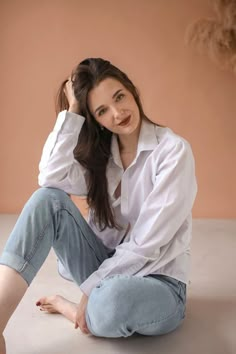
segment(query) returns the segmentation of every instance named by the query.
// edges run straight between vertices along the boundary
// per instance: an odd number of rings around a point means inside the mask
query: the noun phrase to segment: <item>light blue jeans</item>
[[[106,258],[110,257],[114,254],[114,250],[108,249],[90,228],[78,209],[67,194],[61,190],[52,188],[41,188],[33,194],[24,207],[12,231],[1,256],[0,263],[8,266],[19,272],[29,285],[46,259],[52,246],[58,259],[72,279],[78,286],[94,272]],[[186,291],[186,284],[170,277],[161,275],[137,276],[130,276],[122,274],[118,274],[103,279],[92,291],[89,297],[86,313],[87,326],[93,335],[103,337],[127,337],[133,334],[150,335],[161,335],[174,330],[182,323],[185,315]]]

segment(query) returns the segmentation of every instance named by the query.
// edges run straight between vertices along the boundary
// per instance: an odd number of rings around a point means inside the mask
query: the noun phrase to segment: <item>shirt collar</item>
[[[138,144],[136,158],[137,158],[139,154],[143,151],[153,151],[156,147],[159,142],[155,131],[155,127],[156,125],[150,121],[144,118],[141,125]],[[118,166],[122,167],[122,163],[120,157],[118,141],[116,133],[112,135],[111,146],[111,157]]]

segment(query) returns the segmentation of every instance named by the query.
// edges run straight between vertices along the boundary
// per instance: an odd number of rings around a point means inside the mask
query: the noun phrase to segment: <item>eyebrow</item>
[[[113,94],[112,99],[113,99],[123,90],[121,89],[118,90]],[[94,112],[96,114],[97,111],[104,107],[104,105],[102,105],[98,107]]]

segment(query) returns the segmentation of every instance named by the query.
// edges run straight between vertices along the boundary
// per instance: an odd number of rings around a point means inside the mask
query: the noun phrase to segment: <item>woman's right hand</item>
[[[64,92],[68,101],[69,105],[69,107],[68,111],[71,112],[78,114],[79,112],[79,103],[77,99],[75,98],[74,91],[72,85],[72,83],[71,78],[69,78],[65,85],[64,90]]]

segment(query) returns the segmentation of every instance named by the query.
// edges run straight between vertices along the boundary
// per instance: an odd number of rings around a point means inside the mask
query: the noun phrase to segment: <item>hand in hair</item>
[[[71,78],[69,78],[64,87],[64,92],[69,104],[69,108],[68,111],[70,112],[77,113],[78,115],[79,111],[79,103],[77,99],[75,97],[73,88]]]

